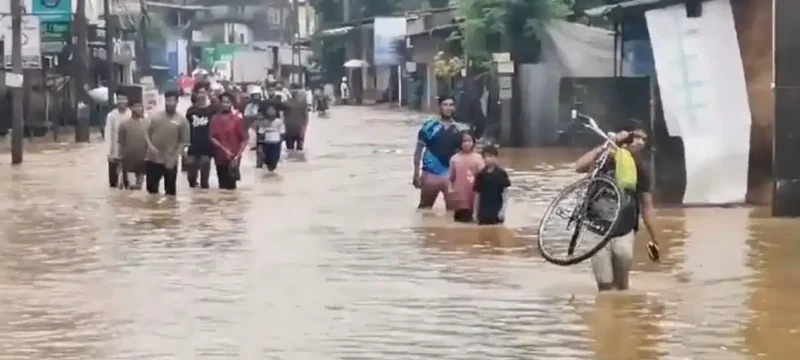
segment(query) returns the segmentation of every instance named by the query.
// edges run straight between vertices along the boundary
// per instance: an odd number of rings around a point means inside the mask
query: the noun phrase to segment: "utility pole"
[[[293,69],[291,79],[291,83],[300,84],[301,80],[300,80],[302,72],[299,68],[302,66],[300,56],[299,46],[298,42],[299,38],[299,0],[292,0],[292,37],[291,41],[292,51],[292,64]]]
[[[363,5],[362,0],[352,0],[355,2],[356,22],[355,30],[356,44],[355,48],[356,54],[355,59],[360,59],[366,61],[364,54],[364,35],[365,33],[363,27]],[[359,105],[363,104],[364,82],[364,68],[362,67],[354,71],[355,75],[351,81],[353,84],[351,85],[352,89],[352,94],[355,99],[355,103]]]
[[[107,69],[109,80],[107,86],[108,91],[109,111],[113,105],[114,94],[116,90],[116,74],[114,62],[113,22],[111,16],[109,0],[103,0],[103,7],[105,23],[105,48],[107,64]]]
[[[146,0],[139,0],[140,12],[141,20],[140,18],[139,38],[141,46],[141,59],[137,59],[137,63],[139,66],[139,78],[150,75],[150,63],[149,50],[147,40],[147,33],[149,25],[149,17]],[[178,18],[180,19],[180,10],[178,10]],[[180,26],[180,22],[176,25]]]
[[[800,70],[796,65],[800,59],[800,55],[796,50],[800,44],[800,39],[796,35],[800,29],[800,23],[791,17],[800,10],[800,2],[789,0],[773,0],[773,73],[772,86],[774,97],[773,158],[773,182],[772,215],[776,217],[800,217],[800,169],[797,165],[797,155],[800,150],[800,143],[796,140],[800,134],[800,123],[794,120],[794,116],[800,109],[800,104],[797,100],[797,96],[800,92]]]
[[[519,129],[514,129],[514,124],[512,118],[513,79],[514,71],[514,66],[510,55],[511,49],[511,40],[507,29],[501,37],[501,48],[503,52],[495,55],[494,61],[496,65],[498,80],[498,100],[500,111],[500,124],[499,143],[504,146],[512,146],[514,139],[514,132]]]
[[[87,93],[88,57],[88,26],[85,18],[86,8],[86,0],[77,0],[77,4],[74,25],[74,29],[77,40],[77,44],[73,51],[72,65],[74,74],[74,83],[78,98],[88,106],[92,106],[92,102]],[[75,134],[75,141],[79,143],[89,142],[90,138],[90,118],[86,109],[78,110]]]
[[[21,164],[23,160],[23,137],[24,133],[23,104],[23,87],[15,87],[12,93],[13,108],[12,113],[13,113],[11,134],[12,136],[11,145],[12,165]],[[22,7],[21,0],[11,0],[10,8],[12,15],[12,70],[15,75],[19,76],[23,76],[22,61]]]

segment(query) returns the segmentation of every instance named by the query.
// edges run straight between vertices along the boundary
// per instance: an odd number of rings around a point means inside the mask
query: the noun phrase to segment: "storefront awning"
[[[341,27],[329,29],[321,31],[317,34],[317,37],[322,37],[339,36],[347,34],[349,32],[355,28],[354,26],[343,26],[345,27]]]
[[[642,13],[648,10],[674,5],[684,2],[684,0],[632,0],[628,1],[624,1],[616,4],[606,5],[584,10],[584,14],[590,17],[604,17],[622,15],[628,15],[634,13]]]

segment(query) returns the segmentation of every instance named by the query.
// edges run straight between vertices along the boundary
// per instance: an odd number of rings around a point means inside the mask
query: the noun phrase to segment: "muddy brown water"
[[[597,295],[587,264],[557,268],[526,249],[545,205],[561,187],[575,178],[568,165],[579,152],[555,149],[503,150],[503,162],[512,172],[513,196],[506,227],[481,229],[451,224],[441,207],[425,214],[415,211],[416,195],[410,184],[411,152],[419,116],[369,109],[335,108],[330,119],[314,119],[310,130],[307,162],[283,162],[277,178],[264,177],[248,166],[239,192],[190,191],[181,178],[176,201],[107,189],[102,145],[28,144],[24,166],[12,168],[6,151],[0,163],[0,359],[676,359],[795,359],[800,351],[800,263],[800,226],[797,221],[769,219],[763,210],[742,208],[659,210],[664,262],[649,263],[639,240],[631,292]]]

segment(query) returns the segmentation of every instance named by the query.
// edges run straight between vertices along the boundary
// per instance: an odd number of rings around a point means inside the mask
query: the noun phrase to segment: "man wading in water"
[[[116,91],[116,108],[108,113],[106,120],[104,131],[104,139],[107,145],[107,151],[108,170],[109,184],[111,188],[115,188],[119,186],[120,170],[121,172],[118,136],[119,126],[131,117],[131,112],[128,106],[128,98],[126,94],[121,91]]]
[[[209,189],[210,162],[213,155],[213,146],[210,139],[209,125],[216,109],[209,104],[208,93],[209,87],[208,83],[202,82],[195,85],[193,92],[196,99],[195,103],[187,111],[186,116],[188,121],[191,126],[190,137],[190,143],[186,158],[187,178],[189,186],[194,189],[197,185],[197,177],[199,171],[200,179],[200,187],[203,189]]]
[[[242,155],[247,146],[247,130],[241,117],[234,113],[232,108],[233,102],[233,96],[228,93],[223,93],[220,97],[220,112],[215,114],[211,122],[210,131],[210,135],[211,141],[215,148],[215,154],[214,158],[219,185],[220,189],[236,190],[237,182],[240,178],[239,165]]]
[[[619,189],[624,193],[622,206],[617,224],[611,231],[612,240],[591,259],[592,268],[599,291],[616,290],[626,290],[629,286],[629,274],[633,260],[633,251],[635,236],[639,226],[640,215],[651,239],[648,248],[657,247],[657,240],[655,232],[655,217],[651,189],[652,181],[650,173],[639,156],[646,143],[647,135],[640,123],[632,119],[613,139],[618,145],[633,154],[636,167],[636,184],[630,189]],[[593,168],[595,159],[602,153],[602,146],[588,152],[578,159],[575,166],[578,173],[588,173]],[[612,157],[607,165],[609,170],[616,168]]]
[[[125,189],[137,190],[141,189],[145,172],[145,162],[149,147],[147,132],[148,121],[144,116],[143,106],[141,102],[135,102],[131,107],[132,115],[130,119],[120,124],[118,134],[119,149],[123,171],[123,177],[122,182]]]
[[[172,196],[176,195],[176,189],[177,167],[180,155],[189,144],[190,140],[190,126],[187,120],[176,111],[179,96],[177,91],[168,91],[164,94],[165,100],[165,110],[152,116],[148,128],[148,137],[151,145],[148,154],[146,166],[146,183],[147,191],[152,194],[158,194],[161,180],[164,179],[164,186],[166,194]]]
[[[286,132],[285,139],[288,155],[292,155],[296,152],[302,152],[304,149],[305,134],[309,119],[309,115],[307,109],[307,103],[305,97],[305,93],[297,84],[292,84],[292,93],[290,98],[284,102],[285,106],[284,120]]]
[[[449,189],[450,180],[449,175],[450,159],[458,152],[462,145],[462,131],[468,131],[467,127],[454,123],[453,118],[455,107],[454,97],[442,96],[439,100],[439,118],[426,120],[419,131],[417,137],[417,143],[413,160],[413,167],[412,183],[416,189],[420,189],[420,200],[418,208],[423,209],[428,209],[432,208],[439,194],[442,193],[448,210],[452,209],[453,203],[450,198]],[[420,163],[421,165],[422,175],[420,175]]]

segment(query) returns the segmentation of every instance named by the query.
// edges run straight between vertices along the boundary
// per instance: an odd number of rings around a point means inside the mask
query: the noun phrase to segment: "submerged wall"
[[[749,164],[747,203],[766,205],[770,203],[772,196],[772,169],[773,127],[775,118],[774,105],[774,94],[771,87],[773,66],[772,61],[772,1],[750,0],[731,0],[732,8],[745,75],[750,108],[752,116],[751,141]]]

